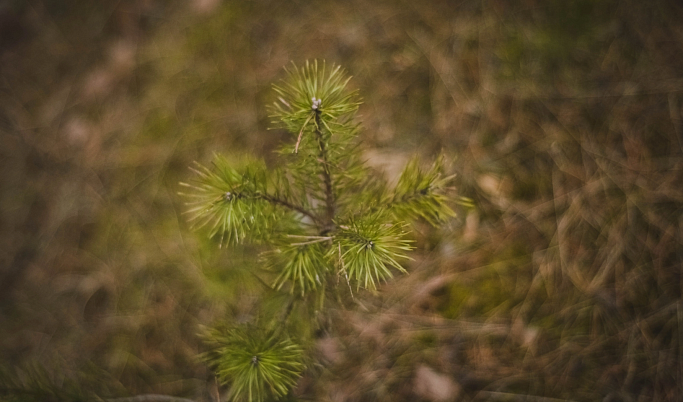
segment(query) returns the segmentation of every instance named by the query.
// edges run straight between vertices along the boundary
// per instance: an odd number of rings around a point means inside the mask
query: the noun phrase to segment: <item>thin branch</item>
[[[282,315],[280,319],[276,324],[277,326],[273,333],[273,339],[278,339],[280,335],[285,328],[288,320],[293,309],[296,298],[293,296],[290,300],[287,306],[285,311]]]
[[[429,193],[430,192],[425,192],[425,190],[421,190],[410,194],[406,194],[399,198],[395,194],[392,200],[383,208],[390,209],[395,206],[403,204],[408,204],[418,199],[426,197],[433,194]]]
[[[259,194],[257,197],[276,205],[279,205],[299,213],[310,218],[315,222],[319,223],[320,222],[319,218],[307,210],[300,206],[294,204],[286,200],[267,194]]]
[[[284,326],[288,319],[293,309],[295,301],[296,300],[293,296],[287,306],[286,310],[281,320],[282,324],[281,327],[285,327]]]
[[[429,193],[415,192],[410,194],[406,194],[399,198],[395,194],[389,202],[383,205],[376,205],[371,207],[363,213],[369,215],[382,210],[390,210],[397,206],[410,204],[412,202],[419,199],[434,195],[434,193]]]

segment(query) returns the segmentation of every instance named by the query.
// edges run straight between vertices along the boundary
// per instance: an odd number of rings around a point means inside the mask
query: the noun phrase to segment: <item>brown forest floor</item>
[[[538,0],[512,1],[295,1],[108,1],[11,0],[0,3],[0,364],[10,374],[41,365],[55,384],[77,372],[101,375],[100,392],[111,395],[161,393],[211,401],[211,375],[197,359],[199,326],[239,315],[247,306],[252,285],[249,251],[216,251],[215,244],[188,229],[176,183],[189,177],[191,161],[208,162],[214,152],[255,154],[271,161],[275,145],[290,138],[268,128],[265,104],[271,100],[270,84],[283,77],[283,65],[315,58],[343,65],[354,77],[351,84],[361,92],[364,149],[370,162],[385,169],[390,178],[413,152],[427,160],[442,150],[450,159],[459,194],[473,198],[477,208],[464,210],[443,230],[422,229],[410,275],[393,280],[376,295],[360,295],[359,308],[336,312],[340,326],[319,341],[324,368],[310,369],[295,391],[302,401],[404,401],[427,400],[490,401],[678,401],[683,397],[683,7],[678,1]]]

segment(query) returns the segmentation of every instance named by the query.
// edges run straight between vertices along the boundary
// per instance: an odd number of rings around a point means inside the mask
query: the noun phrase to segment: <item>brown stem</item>
[[[320,150],[320,158],[322,165],[322,174],[325,187],[325,192],[326,214],[323,226],[321,230],[321,235],[325,235],[334,229],[335,202],[329,163],[327,156],[327,152],[321,128],[322,126],[320,110],[316,108],[315,113],[315,120],[316,126],[315,130]]]
[[[296,301],[296,297],[292,297],[289,302],[287,306],[285,311],[279,320],[273,324],[277,326],[272,331],[272,339],[275,343],[282,332],[285,328],[290,315],[293,309],[295,301]]]

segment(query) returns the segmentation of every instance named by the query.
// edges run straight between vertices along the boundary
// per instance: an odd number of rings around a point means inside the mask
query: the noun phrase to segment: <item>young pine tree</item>
[[[359,126],[352,121],[360,103],[356,92],[346,89],[349,79],[337,65],[329,69],[315,61],[300,68],[293,66],[285,80],[273,88],[278,98],[269,110],[275,128],[285,128],[292,138],[279,149],[281,169],[267,170],[263,161],[253,160],[238,165],[218,155],[210,168],[197,165],[195,182],[187,184],[191,219],[197,227],[207,228],[210,236],[220,239],[220,245],[261,244],[267,251],[261,254],[271,276],[263,279],[275,291],[289,296],[280,313],[239,325],[226,324],[208,332],[206,338],[211,350],[203,355],[222,383],[230,386],[230,398],[234,400],[258,401],[275,400],[288,394],[305,368],[305,340],[312,337],[313,326],[287,326],[293,311],[321,311],[326,295],[356,292],[361,288],[375,290],[378,284],[392,277],[392,270],[406,273],[401,264],[411,247],[408,222],[417,218],[436,225],[455,214],[447,205],[446,186],[451,177],[442,177],[443,158],[438,158],[428,170],[422,170],[415,158],[406,166],[396,186],[392,189],[363,163],[358,146]],[[296,304],[311,307],[293,310]]]

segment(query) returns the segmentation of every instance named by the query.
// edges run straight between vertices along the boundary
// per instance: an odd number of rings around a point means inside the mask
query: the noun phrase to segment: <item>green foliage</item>
[[[325,297],[325,288],[341,275],[358,289],[376,290],[378,283],[393,277],[392,269],[405,273],[400,261],[408,259],[406,252],[412,248],[406,228],[408,221],[420,218],[435,226],[455,215],[447,204],[447,186],[452,177],[443,175],[443,158],[439,157],[428,170],[422,170],[416,158],[407,166],[396,187],[392,189],[361,161],[357,138],[359,127],[353,123],[353,115],[359,107],[357,92],[346,88],[349,79],[337,65],[327,70],[325,64],[314,61],[288,71],[288,78],[273,87],[278,100],[269,108],[276,127],[287,129],[292,138],[278,150],[284,168],[267,172],[263,163],[252,161],[240,165],[218,155],[210,168],[197,166],[197,180],[187,185],[191,219],[198,228],[206,227],[210,236],[220,236],[221,243],[236,244],[248,241],[264,244],[268,249],[263,254],[267,273],[263,279],[274,291],[290,293],[290,302],[285,312],[261,327],[241,327],[224,331],[209,331],[208,342],[213,348],[203,356],[222,382],[231,385],[231,397],[236,400],[260,401],[285,396],[303,369],[303,348],[290,340],[311,338],[301,326],[288,334],[286,322],[293,311],[300,312],[308,309],[293,309],[294,304],[318,300],[315,310],[319,310]]]
[[[299,243],[291,243],[275,250],[276,257],[273,264],[276,269],[278,265],[282,267],[280,273],[274,282],[273,286],[276,290],[280,290],[285,283],[290,283],[290,292],[299,291],[302,297],[307,292],[316,290],[322,285],[322,281],[327,271],[329,271],[323,248],[320,244],[311,242],[308,237],[302,236],[306,241]],[[323,237],[320,239],[327,240],[328,238]]]
[[[375,283],[393,276],[389,268],[393,266],[401,272],[406,272],[395,259],[408,257],[402,253],[411,249],[409,241],[404,238],[406,233],[403,229],[403,225],[399,223],[388,223],[385,215],[376,215],[365,219],[351,221],[346,225],[340,225],[339,233],[335,238],[337,250],[333,247],[328,251],[333,259],[335,254],[338,249],[341,270],[357,283],[357,288],[361,287],[373,289],[377,288]]]
[[[238,327],[227,330],[214,329],[207,334],[207,341],[214,348],[202,356],[215,370],[218,377],[223,383],[231,383],[230,397],[234,400],[245,400],[262,402],[271,396],[277,398],[286,395],[299,377],[304,367],[303,362],[303,349],[287,338],[281,339],[273,334],[269,335],[259,329],[246,327]]]
[[[436,225],[455,215],[447,204],[448,199],[445,194],[447,184],[454,176],[442,177],[443,165],[443,157],[439,157],[427,172],[420,170],[418,158],[413,158],[406,167],[399,180],[393,195],[389,201],[389,205],[393,213],[400,219],[423,218],[432,225]]]
[[[344,117],[356,111],[360,103],[357,99],[357,91],[347,91],[346,86],[351,77],[346,77],[340,66],[333,66],[330,72],[326,72],[325,61],[320,69],[316,60],[312,63],[306,62],[303,68],[298,68],[295,64],[289,72],[289,79],[273,87],[278,96],[278,101],[273,103],[270,111],[275,127],[283,127],[292,132],[300,132],[305,129],[322,128],[317,126],[318,122],[315,118],[316,114],[321,117],[320,121],[328,131],[333,132],[332,127],[336,130],[345,129],[345,121]],[[312,126],[307,125],[311,122]]]
[[[229,163],[223,156],[217,156],[214,161],[214,170],[199,165],[194,170],[200,177],[196,184],[181,183],[181,185],[190,188],[192,193],[180,193],[194,200],[187,204],[193,207],[187,211],[198,228],[209,226],[209,234],[210,238],[220,233],[221,243],[235,244],[245,241],[248,236],[255,240],[262,240],[272,231],[281,217],[268,201],[265,166],[258,162],[249,162],[241,169],[232,168]]]

